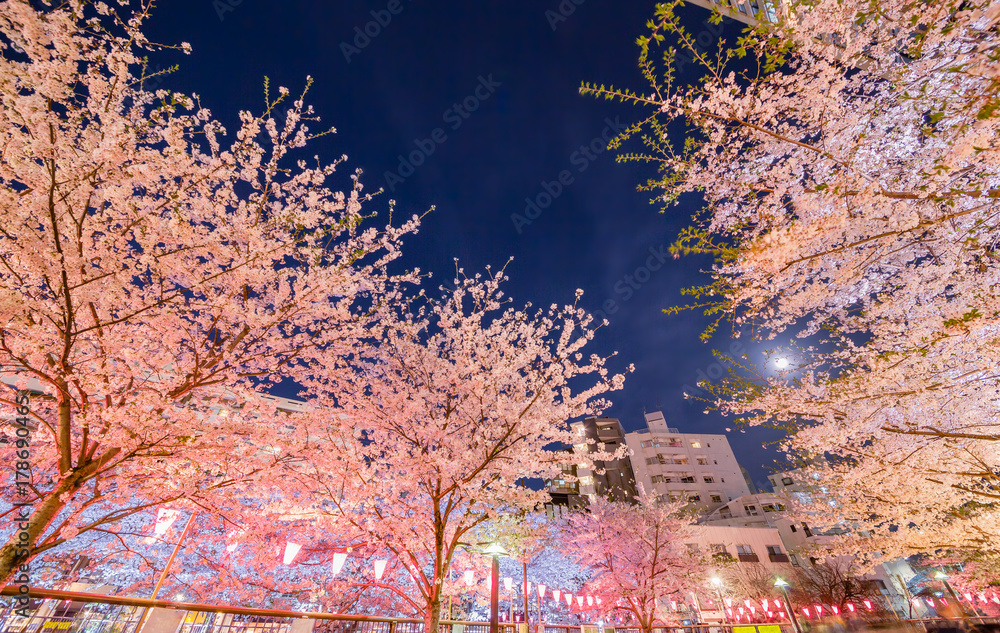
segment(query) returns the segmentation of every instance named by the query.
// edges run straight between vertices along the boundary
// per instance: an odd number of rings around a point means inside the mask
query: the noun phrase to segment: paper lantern
[[[729,598],[725,598],[724,601],[727,607],[731,607],[732,605],[732,600]]]
[[[765,598],[761,600],[762,607],[766,612],[768,609],[769,602],[767,598]]]
[[[872,605],[871,601],[867,600],[864,600],[863,603],[868,610],[871,611],[872,609]]]
[[[582,608],[584,600],[584,596],[576,596],[576,599],[579,607]]]
[[[333,575],[337,575],[342,570],[347,558],[347,553],[343,552],[335,553],[333,557],[332,568]]]
[[[967,593],[961,594],[965,597],[966,601],[972,602],[972,597],[971,593],[965,592]]]
[[[537,590],[539,599],[543,598],[546,591],[546,586],[542,584],[538,584],[537,586]]]
[[[288,542],[285,548],[283,558],[283,563],[286,565],[290,565],[301,548],[301,545],[299,544]]]
[[[564,598],[568,606],[572,607],[572,603],[573,595],[569,593],[564,593]]]
[[[991,601],[997,604],[1000,604],[1000,600],[995,594],[991,597]]]
[[[530,581],[526,583],[525,591],[526,595],[531,592],[531,590],[533,586],[531,582]]]
[[[810,617],[810,612],[807,606],[802,608],[804,614],[806,618]]]
[[[852,613],[856,612],[855,611],[855,606],[852,604],[854,603],[848,603],[847,606],[848,610]]]
[[[377,580],[381,580],[383,576],[387,562],[388,561],[382,560],[376,560],[374,563],[374,573]]]
[[[729,616],[732,617],[733,615],[733,613],[732,608],[727,607],[726,610]]]
[[[935,605],[934,605],[933,601],[928,599],[929,600],[925,600],[925,601],[929,607],[934,608]]]
[[[831,610],[834,615],[838,615],[839,613],[839,609],[837,606],[833,605],[831,606]]]
[[[815,605],[815,610],[818,618],[822,615],[823,607],[820,605]]]
[[[749,607],[749,609],[752,615],[755,615],[755,612],[756,608],[752,603]]]
[[[179,510],[163,508],[158,510],[157,517],[154,528],[154,534],[157,536],[163,536],[170,528],[179,516],[180,512]]]
[[[554,601],[559,602],[561,590],[555,589],[556,590],[553,590]]]
[[[594,604],[594,597],[589,595],[586,598],[588,606],[593,606]]]
[[[744,601],[744,605],[749,609],[751,605],[751,601],[749,599],[745,599]]]
[[[464,580],[467,586],[472,586],[475,581],[475,575],[473,570],[466,570],[464,573]]]
[[[676,611],[677,609],[677,605],[676,601],[672,600],[670,601],[671,609],[671,610]]]
[[[508,577],[504,577],[503,581],[506,591],[510,591],[512,590],[513,582],[512,578]]]
[[[595,600],[597,605],[601,605],[602,601],[600,597],[596,597]]]

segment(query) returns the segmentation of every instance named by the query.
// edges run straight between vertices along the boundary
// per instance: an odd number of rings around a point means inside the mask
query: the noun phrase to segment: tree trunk
[[[428,602],[424,617],[424,633],[438,633],[440,622],[441,599],[440,586],[436,584],[432,591],[432,596]]]
[[[56,486],[44,499],[40,505],[33,508],[25,505],[26,509],[34,510],[29,514],[27,531],[15,530],[7,542],[0,550],[0,587],[9,584],[18,573],[21,566],[27,563],[36,555],[35,548],[39,540],[66,505],[60,498],[65,494],[73,495],[83,483],[84,479],[79,473],[71,473]],[[26,540],[22,540],[21,535],[26,533]],[[19,510],[14,510],[15,516]]]

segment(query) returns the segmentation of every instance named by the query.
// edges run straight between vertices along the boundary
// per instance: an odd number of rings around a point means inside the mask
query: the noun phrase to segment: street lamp
[[[941,580],[951,596],[963,617],[969,617],[964,607],[958,599],[958,598],[948,581],[949,576],[942,571],[937,571],[934,575],[935,579]]]
[[[718,605],[721,615],[722,613],[723,624],[730,624],[727,619],[726,616],[724,601],[721,593],[722,581],[718,576],[714,576],[709,580],[715,589],[718,601]]]
[[[490,625],[490,633],[499,633],[499,620],[498,616],[499,594],[499,556],[508,556],[508,552],[498,543],[490,543],[482,552],[483,554],[492,557],[491,582],[490,588],[491,596]]]
[[[790,602],[787,591],[788,583],[779,577],[775,581],[774,586],[780,588],[784,598],[786,608],[792,620],[795,629],[797,633],[803,633],[800,627],[795,613]]]

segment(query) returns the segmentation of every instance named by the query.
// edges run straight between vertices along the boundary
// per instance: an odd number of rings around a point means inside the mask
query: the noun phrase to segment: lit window
[[[691,447],[694,448],[701,448],[701,444],[700,441],[696,440],[692,440],[691,443]]]
[[[711,501],[714,503],[721,503],[722,499],[721,495],[713,495],[715,494],[711,495]]]
[[[714,483],[714,477],[710,476],[705,476],[704,478],[704,482],[707,483]]]

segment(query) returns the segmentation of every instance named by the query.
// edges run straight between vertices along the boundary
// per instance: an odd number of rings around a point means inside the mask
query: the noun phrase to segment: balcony
[[[741,554],[743,553],[738,554],[739,562],[751,562],[755,563],[760,562],[757,554]]]
[[[776,563],[786,563],[790,561],[787,555],[783,553],[770,553],[769,556],[770,561]]]

